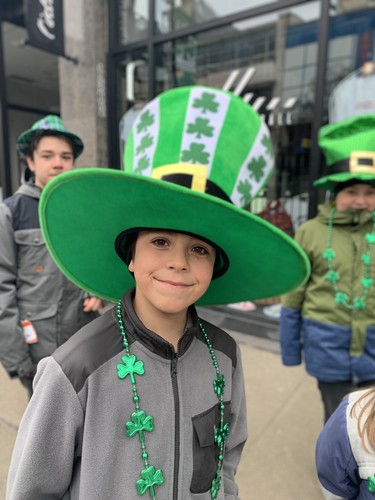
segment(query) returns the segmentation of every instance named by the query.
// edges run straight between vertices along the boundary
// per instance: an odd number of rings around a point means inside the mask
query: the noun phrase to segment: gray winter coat
[[[135,411],[133,385],[128,377],[121,379],[118,375],[118,368],[126,354],[117,319],[115,307],[85,327],[39,365],[34,392],[21,423],[9,471],[7,500],[38,500],[45,498],[51,500],[132,500],[139,498],[135,483],[141,479],[141,471],[146,468],[141,456],[141,445],[138,433],[128,438],[126,423],[131,421]],[[190,316],[186,330],[179,342],[177,354],[172,345],[144,326],[137,317],[132,306],[132,297],[130,291],[123,299],[124,325],[129,343],[130,353],[143,362],[144,372],[143,376],[135,375],[141,410],[154,418],[152,431],[144,433],[149,465],[162,470],[164,478],[163,484],[155,486],[156,498],[162,500],[210,500],[210,487],[216,472],[218,448],[214,441],[214,427],[220,425],[220,411],[213,385],[216,375],[211,355],[199,327],[195,307],[189,307]],[[244,382],[239,348],[233,338],[215,326],[201,321],[214,349],[220,372],[225,377],[224,400],[224,421],[230,425],[223,461],[222,483],[217,500],[239,500],[235,475],[247,434]],[[144,498],[150,498],[148,490]],[[244,492],[246,499],[250,492]]]
[[[76,287],[59,271],[48,252],[41,234],[38,215],[38,207],[41,190],[32,183],[21,186],[14,195],[4,200],[0,208],[0,361],[10,376],[34,376],[37,362],[49,355],[83,325],[97,317],[97,313],[85,314],[82,309],[85,292]],[[24,320],[30,320],[37,332],[39,342],[32,344],[26,344],[20,322]]]

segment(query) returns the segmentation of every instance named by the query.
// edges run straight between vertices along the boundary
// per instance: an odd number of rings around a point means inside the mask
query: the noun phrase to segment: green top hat
[[[314,182],[315,186],[332,191],[337,183],[345,182],[355,179],[362,181],[375,182],[375,115],[361,115],[347,119],[335,124],[330,124],[322,127],[319,131],[319,144],[326,158],[327,174]]]
[[[65,136],[71,140],[73,144],[73,152],[75,159],[82,153],[84,146],[80,138],[66,129],[60,117],[53,115],[47,115],[47,116],[35,122],[32,127],[19,135],[16,141],[17,147],[20,152],[23,156],[27,156],[30,144],[35,135],[39,133],[48,132],[49,135],[61,135]]]
[[[195,234],[219,247],[229,260],[229,267],[225,273],[213,281],[199,303],[206,305],[222,304],[278,295],[296,287],[307,278],[309,267],[307,257],[292,239],[270,224],[240,207],[250,201],[264,184],[272,171],[273,159],[269,131],[257,113],[238,97],[228,92],[208,87],[196,86],[178,88],[165,92],[147,104],[132,126],[126,149],[126,172],[107,169],[80,169],[62,174],[48,183],[42,193],[40,205],[41,226],[48,248],[61,270],[79,286],[98,296],[115,301],[135,282],[115,249],[115,241],[120,232],[151,228],[174,230]]]

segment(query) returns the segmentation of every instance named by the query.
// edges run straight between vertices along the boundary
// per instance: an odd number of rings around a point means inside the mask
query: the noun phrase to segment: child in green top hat
[[[221,90],[198,86],[169,90],[148,103],[136,119],[127,142],[125,172],[105,169],[87,169],[66,174],[51,182],[44,193],[40,210],[43,232],[56,263],[70,279],[103,298],[117,302],[116,306],[83,330],[39,366],[34,394],[20,426],[9,473],[7,499],[29,498],[110,499],[120,498],[132,500],[141,496],[163,499],[239,499],[235,474],[247,436],[244,384],[239,347],[228,334],[198,316],[194,304],[221,304],[277,294],[303,282],[309,270],[306,256],[292,240],[274,227],[240,208],[263,186],[272,171],[273,161],[269,132],[257,113],[237,96]]]
[[[310,278],[305,285],[284,296],[282,300],[281,325],[281,338],[282,358],[285,365],[297,365],[301,363],[303,349],[307,372],[317,378],[324,406],[325,422],[346,394],[355,387],[375,383],[375,285],[374,281],[375,269],[374,249],[375,235],[375,115],[363,115],[338,123],[322,127],[319,134],[319,144],[326,158],[327,174],[314,183],[317,187],[330,190],[334,196],[333,200],[319,206],[318,215],[298,228],[295,238],[308,255],[312,270]]]

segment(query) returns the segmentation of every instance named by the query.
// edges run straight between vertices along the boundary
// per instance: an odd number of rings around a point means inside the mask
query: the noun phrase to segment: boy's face
[[[34,174],[35,180],[35,185],[43,189],[48,182],[53,178],[58,175],[73,168],[74,162],[74,157],[72,148],[69,142],[59,137],[49,136],[45,136],[40,139],[32,157],[27,156],[26,160],[29,168]]]
[[[205,293],[211,282],[216,255],[216,251],[212,246],[196,237],[179,233],[155,230],[139,232],[135,247],[134,255],[129,265],[129,270],[134,273],[136,284],[135,306],[136,310],[149,318],[156,314],[171,314],[186,313],[186,309],[195,302]]]
[[[336,207],[337,211],[346,211],[350,209],[359,210],[366,210],[371,211],[375,210],[375,188],[369,184],[355,184],[347,187],[338,192],[336,196]]]

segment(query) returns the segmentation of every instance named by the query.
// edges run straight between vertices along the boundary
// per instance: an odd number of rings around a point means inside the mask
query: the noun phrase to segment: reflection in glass
[[[118,112],[119,136],[119,148],[120,164],[123,164],[123,156],[125,144],[133,122],[147,101],[148,93],[148,56],[146,50],[138,50],[126,55],[120,59],[117,65],[117,76],[116,89],[118,89],[118,104],[117,108]]]
[[[120,36],[119,44],[125,44],[144,39],[147,37],[148,29],[148,0],[122,0],[119,4],[119,38]]]
[[[159,32],[166,33],[174,30],[197,24],[250,9],[269,3],[271,0],[199,0],[155,0],[156,22]]]

